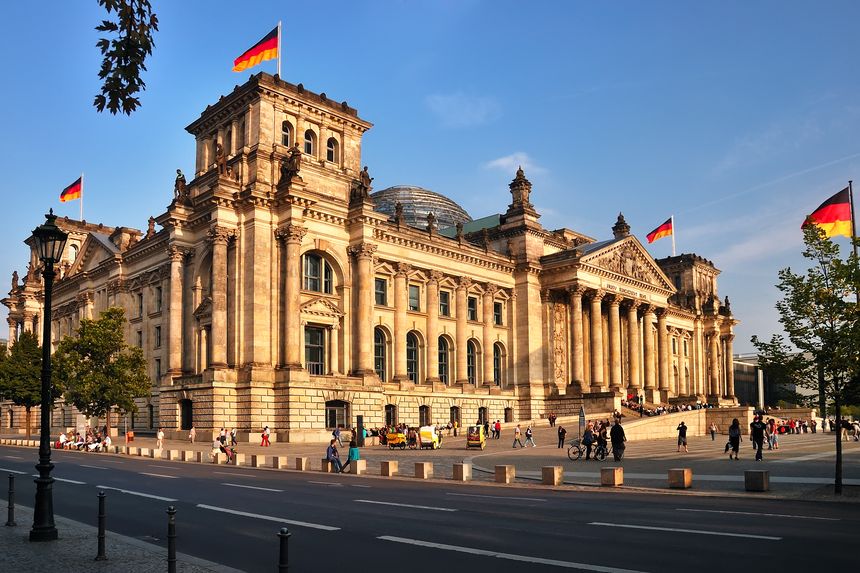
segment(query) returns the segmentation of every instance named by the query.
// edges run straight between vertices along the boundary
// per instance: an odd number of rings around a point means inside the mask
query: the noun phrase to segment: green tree
[[[113,35],[113,37],[100,38],[96,44],[104,58],[98,75],[103,82],[101,93],[95,96],[94,105],[99,112],[106,110],[113,114],[120,112],[130,115],[141,103],[135,95],[146,87],[141,75],[146,69],[145,61],[147,56],[151,54],[154,46],[153,33],[158,30],[158,19],[154,13],[149,0],[98,0],[99,4],[110,14],[116,13],[116,20],[104,20],[95,30]]]
[[[123,337],[124,309],[114,307],[105,310],[97,320],[82,320],[76,336],[63,338],[53,357],[56,381],[62,388],[66,402],[72,404],[80,411],[90,417],[104,417],[110,430],[110,412],[114,407],[122,412],[133,412],[138,411],[133,399],[149,395],[150,381],[146,373],[145,361],[141,348],[126,345]]]
[[[8,356],[0,362],[0,396],[11,401],[15,404],[25,408],[26,416],[26,431],[29,439],[31,432],[31,409],[41,404],[41,380],[42,350],[36,335],[31,332],[23,332],[12,346]],[[55,391],[53,398],[57,397],[59,393]]]
[[[815,226],[808,226],[804,231],[804,257],[814,264],[803,274],[796,274],[789,267],[778,272],[780,282],[776,285],[785,297],[775,305],[789,342],[780,334],[773,335],[770,342],[761,341],[754,335],[751,342],[757,347],[761,366],[775,373],[781,380],[817,390],[833,406],[837,427],[841,424],[842,405],[856,401],[858,393],[858,377],[860,373],[860,305],[857,300],[860,289],[860,276],[856,252],[843,261],[838,245],[826,237],[821,229]],[[835,493],[842,494],[842,452],[840,434],[836,431]]]

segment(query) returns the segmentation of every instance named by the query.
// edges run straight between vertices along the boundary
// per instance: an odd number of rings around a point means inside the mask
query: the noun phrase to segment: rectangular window
[[[688,349],[687,342],[685,339],[683,342],[683,350],[684,356],[687,356],[688,354]]]
[[[420,309],[419,299],[420,291],[419,287],[415,285],[409,285],[408,290],[408,310],[413,311],[419,311]]]
[[[305,265],[304,272],[304,289],[319,292],[322,290],[322,259],[319,257],[309,255],[304,258]]]
[[[382,278],[375,278],[375,304],[381,306],[387,306],[387,283],[386,279]]]
[[[503,311],[503,306],[501,302],[494,302],[493,307],[493,319],[495,325],[503,325],[502,315]]]
[[[155,359],[154,363],[155,367],[155,375],[156,381],[159,381],[161,377],[162,373],[161,364],[161,359]]]
[[[323,375],[325,372],[325,346],[325,332],[322,328],[307,326],[305,329],[305,357],[306,367],[309,373],[313,375]]]
[[[137,293],[137,316],[139,317],[143,317],[144,311],[144,304],[143,293]]]
[[[140,330],[136,331],[136,338],[137,346],[142,349],[143,347],[143,339],[142,332],[143,331]]]
[[[154,327],[154,348],[160,348],[161,346],[161,326],[159,325]]]
[[[163,290],[160,286],[155,288],[155,302],[156,312],[162,312],[162,302]]]
[[[467,316],[468,320],[473,321],[478,321],[478,309],[477,311],[478,302],[476,297],[468,297],[467,302]]]
[[[446,291],[439,291],[439,312],[440,316],[450,317],[450,293]]]

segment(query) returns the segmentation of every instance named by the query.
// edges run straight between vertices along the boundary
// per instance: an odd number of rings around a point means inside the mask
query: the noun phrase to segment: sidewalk
[[[107,531],[105,541],[107,561],[94,561],[98,549],[97,528],[90,525],[55,516],[59,539],[52,542],[29,542],[29,534],[33,521],[33,510],[16,504],[15,513],[17,527],[0,527],[0,545],[3,549],[3,562],[7,563],[8,570],[20,573],[40,573],[46,571],[62,571],[66,573],[92,573],[126,571],[137,573],[162,573],[167,570],[167,548],[120,535]],[[189,556],[177,553],[177,571],[187,573],[242,573],[238,570]],[[167,520],[165,515],[164,528],[166,538]]]

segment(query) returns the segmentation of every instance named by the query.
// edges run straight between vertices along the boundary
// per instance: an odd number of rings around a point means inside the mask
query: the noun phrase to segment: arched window
[[[488,411],[489,410],[485,407],[479,407],[478,410],[478,423],[481,424],[489,420]]]
[[[303,289],[328,294],[332,294],[333,287],[332,280],[333,274],[331,266],[324,258],[317,254],[310,253],[303,256]]]
[[[339,161],[338,146],[338,141],[332,137],[327,140],[326,154],[326,158],[328,162],[336,163]]]
[[[470,340],[467,343],[467,378],[469,384],[476,384],[476,365],[477,349],[474,341]]]
[[[456,422],[459,427],[461,421],[460,418],[460,408],[457,406],[450,407],[449,421],[452,423]]]
[[[79,246],[76,244],[70,244],[69,247],[69,260],[73,262],[77,259],[79,252]]]
[[[439,337],[438,342],[438,361],[439,369],[438,376],[441,382],[448,385],[449,379],[449,345],[447,339],[443,337]]]
[[[304,140],[304,151],[306,154],[313,155],[315,154],[316,142],[316,136],[314,132],[310,129],[305,131]]]
[[[493,345],[493,380],[496,385],[500,387],[502,380],[503,356],[503,351],[501,346],[498,342]]]
[[[384,331],[380,328],[374,328],[374,368],[377,375],[381,381],[386,382],[386,337]]]
[[[419,426],[427,426],[432,424],[431,419],[431,411],[430,407],[426,405],[419,406]]]
[[[281,129],[282,145],[289,147],[292,145],[293,139],[292,135],[293,131],[291,124],[287,121],[283,121],[282,124]]]
[[[350,420],[349,403],[341,400],[333,400],[325,402],[326,428],[333,429],[339,427],[348,427]]]
[[[411,332],[407,334],[406,347],[406,357],[407,377],[414,383],[418,383],[419,369],[419,347],[417,335]]]
[[[392,426],[397,424],[397,406],[394,404],[386,404],[384,410],[385,426]]]

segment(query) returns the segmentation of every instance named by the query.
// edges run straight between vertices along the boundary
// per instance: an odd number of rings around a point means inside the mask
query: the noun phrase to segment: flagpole
[[[674,218],[674,214],[670,217],[672,229],[672,245],[673,255],[671,256],[676,257],[675,231]]]
[[[853,195],[853,181],[849,179],[849,205],[851,217],[851,228],[853,251],[856,261],[858,256],[857,233]],[[860,305],[860,290],[856,290],[855,293],[857,305]]]
[[[277,47],[277,74],[280,79],[281,75],[281,32],[282,24],[280,19],[278,23],[277,42],[278,46]]]
[[[80,210],[80,220],[83,221],[83,213],[84,181],[84,174],[82,171],[81,176],[81,187],[80,206],[79,204]]]

